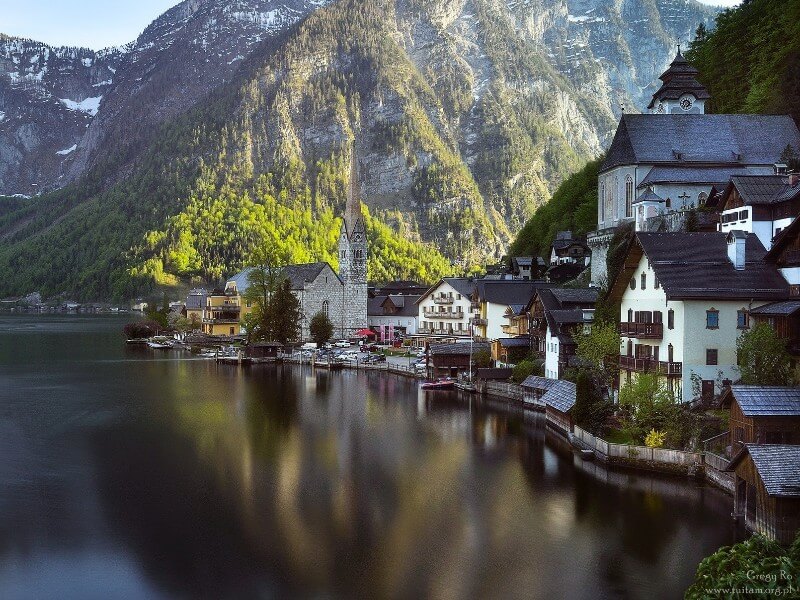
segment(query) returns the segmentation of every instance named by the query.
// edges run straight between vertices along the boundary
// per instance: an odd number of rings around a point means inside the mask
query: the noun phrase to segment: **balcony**
[[[663,323],[621,322],[619,328],[619,332],[621,336],[632,337],[642,339],[662,339],[663,335]]]
[[[432,319],[464,319],[464,313],[461,311],[449,312],[451,311],[435,311],[431,309],[424,309],[423,314],[425,318]]]
[[[682,376],[682,362],[676,362],[657,361],[649,358],[639,358],[628,356],[620,356],[620,368],[631,371],[656,374],[670,376]]]
[[[434,296],[433,300],[435,304],[442,305],[448,305],[453,304],[454,300],[452,296]]]
[[[469,333],[465,331],[458,331],[448,328],[440,328],[434,327],[430,328],[424,327],[420,327],[418,333],[422,335],[438,335],[461,336],[465,336]]]

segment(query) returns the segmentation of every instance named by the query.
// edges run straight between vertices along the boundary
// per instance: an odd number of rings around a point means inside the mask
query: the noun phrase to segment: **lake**
[[[582,460],[545,428],[541,415],[515,407],[477,401],[453,392],[421,393],[415,380],[377,372],[313,372],[310,367],[265,365],[227,366],[181,353],[126,346],[121,331],[126,317],[0,315],[0,598],[680,598],[703,556],[737,540],[730,497],[700,482],[607,470]]]

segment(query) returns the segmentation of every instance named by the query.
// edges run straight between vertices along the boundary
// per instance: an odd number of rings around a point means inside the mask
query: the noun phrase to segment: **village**
[[[406,280],[367,285],[368,242],[360,205],[355,158],[339,242],[339,271],[323,262],[277,268],[295,300],[297,350],[287,351],[274,338],[254,344],[250,334],[259,297],[251,289],[272,267],[250,267],[230,277],[220,289],[193,289],[185,300],[170,307],[197,339],[251,342],[236,359],[277,359],[393,370],[429,380],[428,389],[453,388],[517,402],[546,413],[547,425],[567,439],[583,458],[625,468],[645,469],[704,479],[732,494],[732,514],[751,530],[788,545],[800,529],[800,387],[800,240],[800,176],[797,172],[800,132],[789,116],[704,114],[708,93],[679,49],[644,114],[624,114],[599,172],[597,230],[584,238],[563,230],[555,235],[549,256],[509,256],[477,277],[446,277],[432,285]],[[360,341],[361,347],[340,352]]]

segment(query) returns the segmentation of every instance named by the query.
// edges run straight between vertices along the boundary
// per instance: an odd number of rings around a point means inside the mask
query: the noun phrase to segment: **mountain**
[[[447,269],[443,256],[464,268],[502,253],[512,234],[567,174],[600,152],[613,129],[618,108],[642,106],[654,79],[671,56],[670,46],[714,13],[690,0],[516,0],[340,0],[335,3],[191,0],[174,7],[150,26],[122,56],[114,80],[72,154],[61,179],[41,180],[41,188],[71,183],[20,208],[0,210],[0,294],[40,287],[46,294],[64,290],[82,297],[133,294],[154,285],[217,278],[242,265],[252,244],[274,242],[289,261],[311,256],[336,262],[331,232],[342,198],[353,140],[362,172],[361,186],[377,243],[370,265],[370,277],[435,276]],[[2,191],[31,193],[29,188],[7,187]]]

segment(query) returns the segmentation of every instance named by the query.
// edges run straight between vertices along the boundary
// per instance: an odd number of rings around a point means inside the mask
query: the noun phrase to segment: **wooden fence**
[[[645,463],[655,465],[673,466],[680,469],[701,466],[703,462],[703,453],[691,452],[669,449],[610,443],[587,432],[576,426],[574,430],[575,437],[597,453],[601,454],[601,458],[609,462],[628,463]]]
[[[500,381],[486,381],[483,390],[487,395],[505,398],[518,401],[523,401],[523,389],[520,385],[508,382]]]

